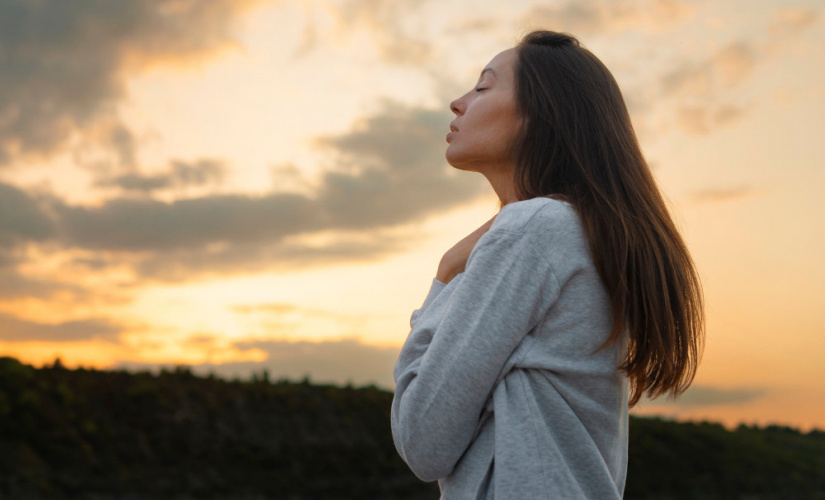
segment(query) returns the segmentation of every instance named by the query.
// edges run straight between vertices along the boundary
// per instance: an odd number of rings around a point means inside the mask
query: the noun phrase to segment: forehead
[[[512,75],[515,65],[517,55],[516,48],[511,48],[501,52],[492,58],[482,71],[482,73],[489,69],[493,70],[496,76],[500,78],[510,76]]]

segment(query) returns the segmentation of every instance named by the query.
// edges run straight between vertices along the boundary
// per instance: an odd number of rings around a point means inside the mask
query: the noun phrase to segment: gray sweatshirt
[[[411,330],[394,369],[396,388],[391,414],[393,439],[400,455],[422,481],[438,480],[443,500],[471,499],[522,500],[547,499],[621,499],[626,477],[628,431],[627,378],[616,368],[626,352],[627,338],[597,351],[609,335],[611,324],[610,298],[593,264],[578,215],[569,204],[548,198],[536,198],[504,205],[489,231],[481,237],[470,255],[465,270],[446,285],[435,279],[422,306],[411,315]]]

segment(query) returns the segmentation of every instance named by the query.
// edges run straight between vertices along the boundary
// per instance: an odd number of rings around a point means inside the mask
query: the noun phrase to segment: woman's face
[[[514,73],[517,57],[516,48],[511,48],[496,55],[484,69],[480,76],[476,87],[451,103],[450,107],[457,117],[450,125],[451,132],[447,136],[448,146],[445,155],[449,164],[456,168],[484,173],[494,169],[513,168],[512,146],[521,125],[521,118],[517,111],[515,92],[515,77]]]

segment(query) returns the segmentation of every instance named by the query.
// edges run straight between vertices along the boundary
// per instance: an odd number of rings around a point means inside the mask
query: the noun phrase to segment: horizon
[[[250,373],[248,379],[238,375],[226,376],[210,371],[204,372],[195,366],[183,364],[179,365],[156,365],[140,369],[133,369],[122,367],[97,368],[93,366],[86,367],[82,365],[71,367],[63,366],[58,357],[51,364],[45,363],[40,366],[28,365],[35,369],[55,369],[54,362],[59,361],[61,364],[58,369],[69,370],[82,370],[115,373],[122,372],[132,375],[143,375],[147,374],[153,377],[158,377],[164,373],[173,375],[185,372],[197,378],[218,380],[229,383],[253,383],[288,384],[299,385],[306,384],[317,387],[333,387],[352,390],[371,389],[394,393],[392,389],[373,383],[355,384],[351,381],[341,382],[326,382],[313,380],[309,374],[301,378],[292,378],[286,377],[272,378],[265,367],[260,373],[254,372]],[[718,421],[702,419],[682,419],[656,413],[647,414],[635,413],[631,411],[628,417],[658,419],[670,422],[681,423],[708,424],[719,424],[729,431],[734,431],[740,426],[762,430],[772,427],[787,428],[798,432],[803,435],[808,434],[825,433],[825,427],[814,427],[805,428],[775,423],[751,424],[740,422],[733,425]]]

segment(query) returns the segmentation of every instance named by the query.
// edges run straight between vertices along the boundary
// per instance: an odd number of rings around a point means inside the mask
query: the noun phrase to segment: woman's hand
[[[440,262],[437,273],[436,279],[444,283],[448,283],[458,274],[464,271],[466,263],[473,248],[480,238],[488,231],[495,219],[495,215],[491,219],[457,243],[445,253]]]

